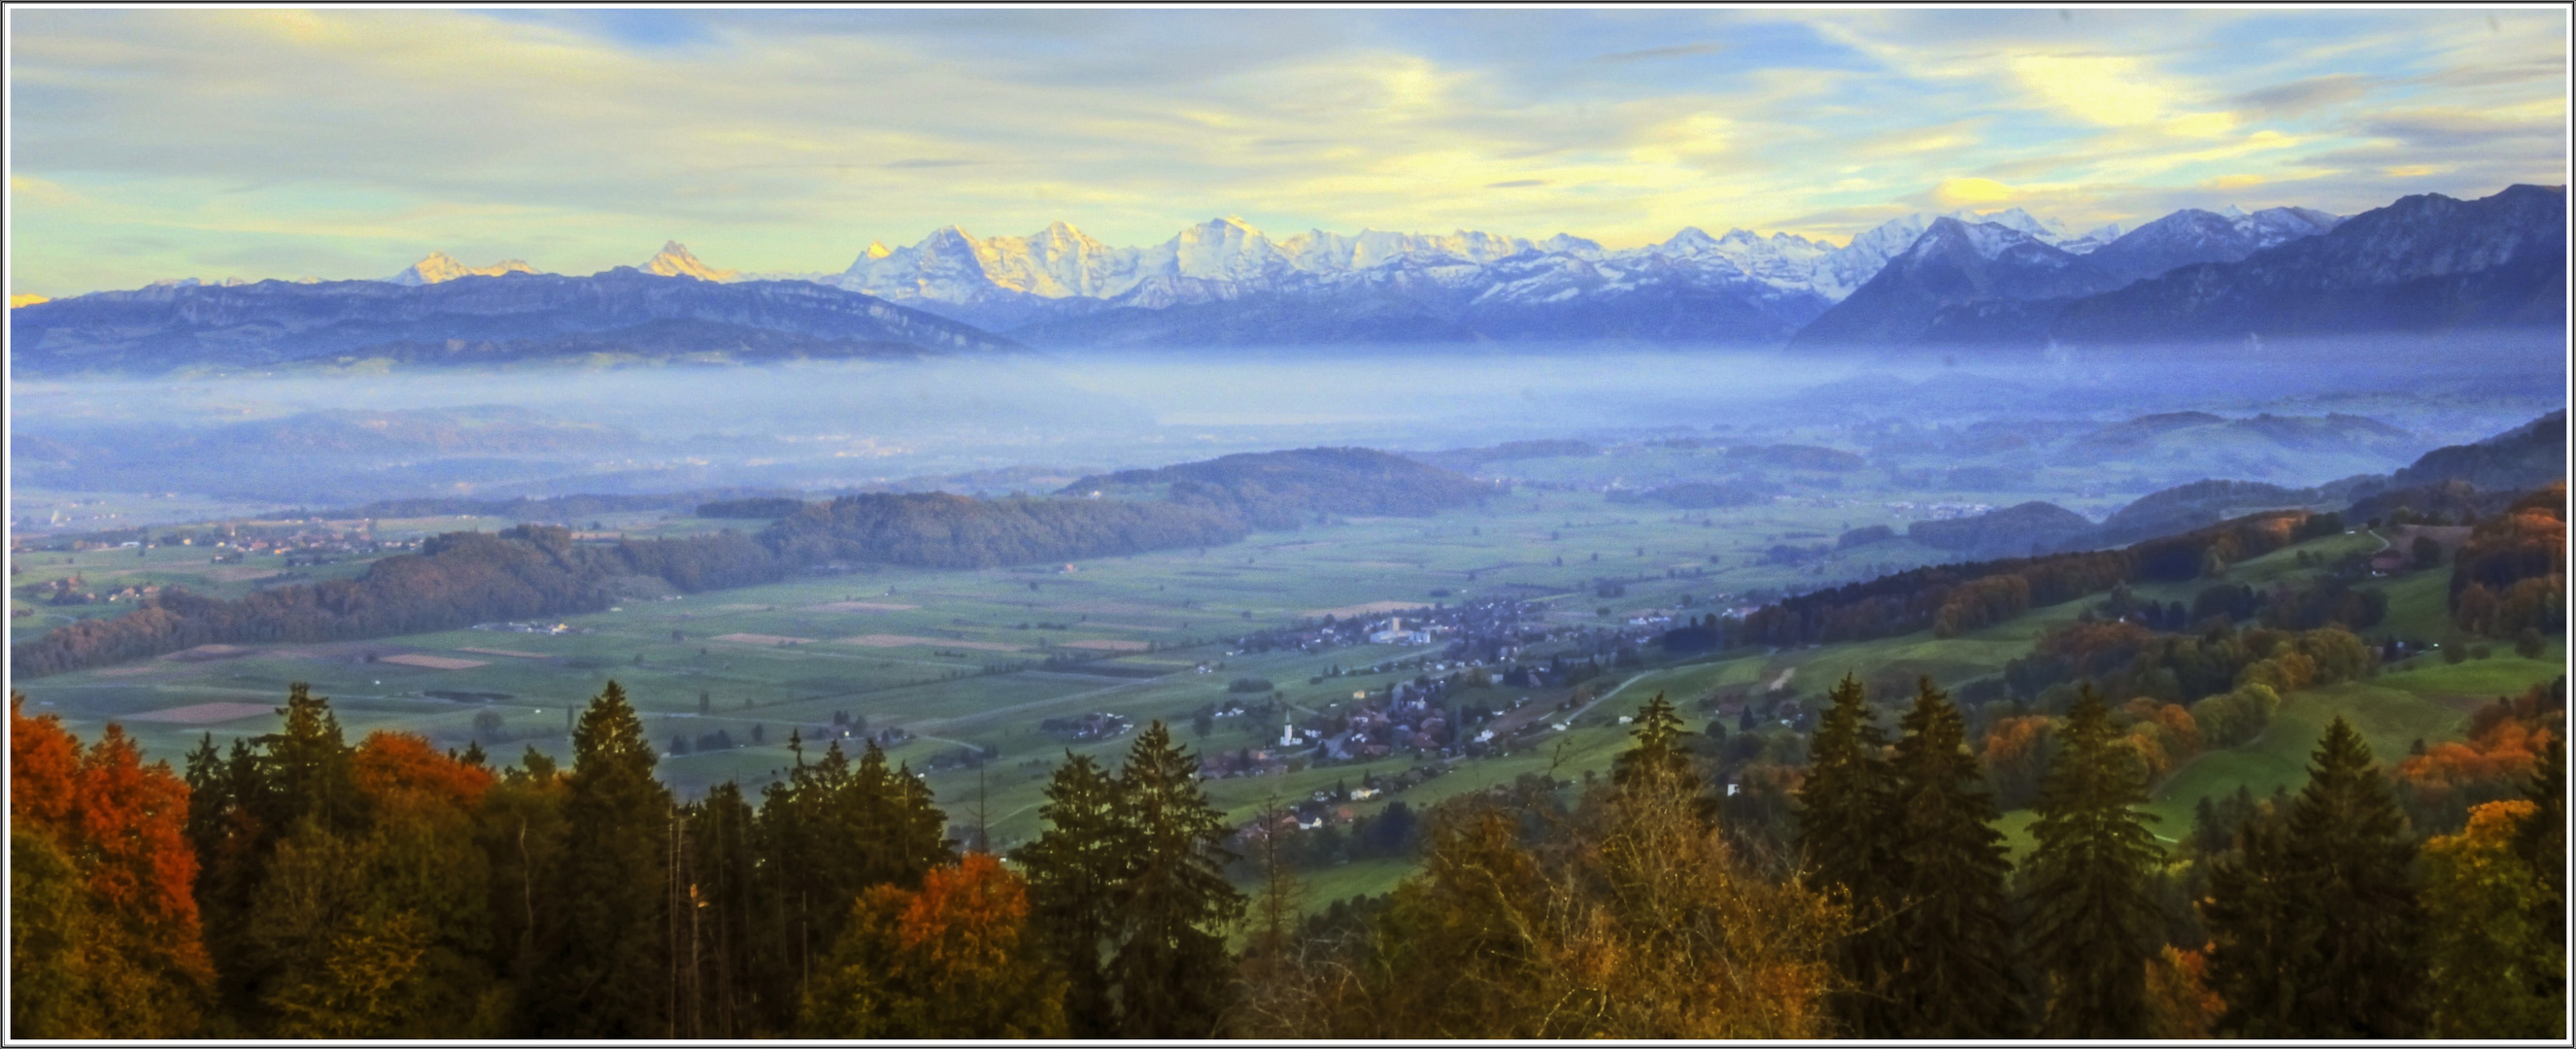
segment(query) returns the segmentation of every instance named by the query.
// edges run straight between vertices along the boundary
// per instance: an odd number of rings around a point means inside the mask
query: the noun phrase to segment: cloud
[[[2504,118],[2486,113],[2440,108],[2426,108],[2383,113],[2362,122],[2361,130],[2370,136],[2399,139],[2411,146],[2435,150],[2471,149],[2506,139],[2555,137],[2563,141],[2565,128],[2563,122]]]
[[[2501,12],[2494,32],[2481,14],[2435,11],[2011,10],[1669,11],[995,10],[578,11],[47,9],[13,15],[13,243],[19,268],[72,293],[270,259],[284,272],[377,277],[439,248],[581,272],[629,262],[674,236],[717,265],[757,271],[836,269],[871,239],[904,244],[939,226],[1031,231],[1062,218],[1115,243],[1154,243],[1203,215],[1242,212],[1263,228],[1567,230],[1614,246],[1662,240],[1684,224],[1843,237],[1890,216],[1952,200],[2049,206],[2071,225],[2150,219],[2231,179],[2346,214],[2415,190],[2493,191],[2477,179],[2564,182],[2563,12]],[[2412,187],[2391,172],[2440,165]]]
[[[2352,101],[2363,97],[2375,83],[2370,77],[2345,73],[2300,79],[2239,94],[2229,100],[2231,107],[2264,116],[2295,116],[2317,108]]]
[[[1606,63],[1622,63],[1646,60],[1686,57],[1718,53],[1726,49],[1722,44],[1712,43],[1697,43],[1693,44],[1650,48],[1595,56],[1594,61]]]
[[[2010,59],[2009,69],[2039,100],[2098,124],[2125,126],[2155,122],[2166,110],[2166,95],[2145,76],[2141,62],[2131,57],[2030,55]]]
[[[1945,209],[2002,203],[2016,199],[2019,194],[2014,188],[1993,180],[1984,178],[1968,177],[1943,180],[1933,191],[1933,199]]]

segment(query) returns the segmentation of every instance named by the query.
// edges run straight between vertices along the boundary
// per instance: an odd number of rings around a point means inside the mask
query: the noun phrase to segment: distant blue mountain
[[[2266,338],[2565,326],[2567,314],[2566,196],[2564,187],[2517,185],[2489,197],[2467,202],[2435,194],[2412,196],[2351,218],[2322,235],[2292,240],[2231,262],[2190,265],[2067,304],[2051,319],[2046,330],[2062,342],[2091,344],[2242,340],[2250,334]]]
[[[800,281],[718,283],[687,276],[660,276],[622,267],[585,278],[521,273],[466,277],[413,287],[381,281],[158,286],[57,300],[11,310],[12,369],[16,374],[139,373],[274,366],[346,358],[384,358],[400,363],[505,363],[627,355],[646,361],[909,355],[1011,351],[1019,344],[965,324],[841,289]]]

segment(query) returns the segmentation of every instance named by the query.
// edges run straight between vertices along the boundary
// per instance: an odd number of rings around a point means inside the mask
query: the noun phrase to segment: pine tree
[[[1903,862],[1898,853],[1894,774],[1885,755],[1886,737],[1874,722],[1862,685],[1848,675],[1831,690],[1831,703],[1814,734],[1808,773],[1799,790],[1798,842],[1816,886],[1840,893],[1852,910],[1852,927],[1831,952],[1845,988],[1832,996],[1832,1011],[1849,1036],[1864,1038],[1903,1037],[1892,1009],[1891,985],[1902,960],[1893,922]]]
[[[2039,1033],[2044,1037],[2090,1039],[2146,1037],[2145,969],[2158,948],[2163,917],[2151,887],[2162,852],[2144,823],[2155,818],[2136,809],[2148,800],[2136,753],[2120,744],[2106,705],[2086,684],[2060,737],[2065,742],[2043,785],[2032,832],[2038,845],[2029,862],[2029,954],[2046,980],[2047,1002]]]
[[[554,914],[539,913],[548,961],[538,974],[538,991],[525,1004],[526,1029],[542,1037],[667,1037],[666,848],[673,799],[652,773],[658,759],[621,687],[612,680],[584,711],[574,732],[574,761],[565,796],[565,841]]]
[[[1116,784],[1136,857],[1133,879],[1124,897],[1117,947],[1110,964],[1122,1038],[1210,1038],[1224,1009],[1229,980],[1224,929],[1244,912],[1245,900],[1222,873],[1234,856],[1221,846],[1229,827],[1198,785],[1198,762],[1172,741],[1167,728],[1157,720],[1134,743]]]
[[[2406,819],[2373,763],[2368,746],[2340,715],[2320,742],[2308,783],[2291,807],[2288,825],[2293,862],[2306,880],[2320,915],[2314,968],[2308,968],[2292,1022],[2304,1037],[2414,1037],[2422,1025],[2421,913],[2409,876],[2416,849],[2408,835]]]
[[[1039,811],[1048,829],[1013,856],[1027,874],[1033,925],[1051,959],[1069,978],[1066,1008],[1069,1034],[1077,1038],[1113,1038],[1117,1029],[1102,952],[1110,942],[1136,857],[1128,842],[1129,830],[1120,809],[1116,782],[1087,756],[1068,753],[1043,792],[1048,800]]]
[[[1904,959],[1891,988],[1899,1029],[1904,1037],[1933,1039],[1996,1038],[2018,1035],[2023,1020],[2019,988],[2012,970],[2013,950],[2006,885],[2009,866],[2001,834],[1990,825],[1999,816],[1978,764],[1966,747],[1964,723],[1955,705],[1926,678],[1921,680],[1915,704],[1903,719],[1893,762],[1896,784],[1893,800],[1900,821],[1896,852],[1904,858],[1895,931]]]

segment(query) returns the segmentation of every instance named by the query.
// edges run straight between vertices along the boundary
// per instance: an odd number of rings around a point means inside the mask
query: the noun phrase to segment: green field
[[[630,693],[657,747],[723,730],[744,747],[665,756],[662,775],[685,795],[729,779],[756,791],[794,763],[787,740],[832,733],[836,712],[913,734],[892,756],[919,769],[962,748],[995,748],[1000,756],[980,769],[940,768],[928,779],[956,824],[983,823],[999,846],[1033,837],[1045,777],[1068,750],[1114,763],[1129,738],[1072,743],[1040,730],[1043,719],[1101,711],[1174,723],[1179,740],[1199,753],[1271,746],[1279,726],[1228,718],[1202,739],[1189,722],[1239,675],[1268,677],[1295,709],[1313,710],[1418,672],[1354,673],[1312,681],[1329,670],[1438,656],[1436,649],[1373,645],[1313,653],[1234,654],[1228,645],[1247,632],[1334,612],[1511,596],[1544,602],[1551,626],[1611,626],[1653,614],[1688,615],[1744,603],[1751,592],[1843,582],[1939,558],[1908,543],[1874,544],[1796,568],[1763,557],[1774,543],[1815,543],[1862,524],[1902,523],[1888,496],[1805,495],[1746,508],[1685,512],[1607,501],[1596,492],[1526,492],[1430,519],[1363,519],[1268,534],[1231,546],[982,572],[888,569],[626,604],[603,613],[564,618],[565,634],[462,630],[373,641],[199,651],[22,683],[34,709],[60,714],[85,739],[113,719],[174,765],[206,733],[218,743],[271,731],[290,682],[328,696],[353,740],[375,730],[423,732],[446,747],[478,739],[503,762],[529,747],[564,757],[568,714],[614,678]],[[1869,642],[1620,670],[1594,687],[1611,694],[1572,723],[1504,756],[1461,760],[1402,796],[1415,806],[1538,771],[1566,781],[1604,770],[1628,738],[1615,719],[1662,691],[1698,721],[1692,702],[1720,690],[1775,685],[1811,699],[1846,672],[1868,680],[1921,673],[1946,686],[1996,672],[2044,630],[2079,614],[2082,602],[2046,608],[1956,639],[1917,634]],[[2541,660],[2413,661],[2416,668],[2288,698],[2269,733],[2247,747],[2200,756],[2156,790],[2161,834],[2179,835],[2200,795],[2298,782],[2317,733],[2335,711],[2352,716],[2384,759],[2416,740],[2456,736],[2474,705],[2562,672],[2562,650]],[[233,596],[283,568],[274,557],[218,567],[201,546],[15,555],[13,589],[78,571],[88,583],[151,581]],[[1411,759],[1390,758],[1207,783],[1230,817],[1413,766]],[[2392,629],[2436,636],[2444,571],[2390,579]],[[1308,874],[1312,901],[1385,890],[1407,865],[1372,860]],[[645,513],[598,520],[595,534],[689,534],[748,524]],[[1554,708],[1570,690],[1487,687],[1457,694],[1458,701]],[[2266,583],[2296,569],[2293,550],[2237,565],[2230,578]],[[376,535],[395,538],[497,521],[375,522]],[[2329,557],[2378,544],[2368,533],[2321,538],[2306,549]],[[2196,583],[2139,587],[2140,597],[2189,602]],[[12,619],[22,639],[40,616],[110,610],[93,604]],[[2003,823],[2017,850],[2027,849],[2027,813]],[[1067,653],[1099,661],[1050,671],[1039,663]],[[295,570],[317,575],[361,570],[354,560]],[[1624,594],[1600,597],[1595,580],[1624,580]]]

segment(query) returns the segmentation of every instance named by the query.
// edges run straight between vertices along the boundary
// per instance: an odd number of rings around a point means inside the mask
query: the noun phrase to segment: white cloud
[[[713,265],[755,270],[837,269],[873,238],[902,243],[950,222],[983,232],[1027,232],[1061,217],[1113,242],[1148,243],[1207,216],[1239,212],[1265,228],[1565,230],[1623,244],[1662,238],[1683,224],[1845,235],[1887,212],[1977,193],[2052,202],[2070,223],[2137,218],[2203,186],[2294,187],[2303,202],[2350,212],[2407,191],[2489,192],[2498,177],[2564,181],[2563,143],[2564,14],[2528,11],[2488,24],[2442,12],[2004,11],[1475,12],[1195,11],[663,12],[662,35],[603,25],[593,11],[300,10],[50,10],[14,12],[14,242],[23,290],[73,292],[195,271],[253,246],[322,276],[381,275],[437,247],[579,271],[632,262],[666,239],[684,239]],[[2411,142],[2468,155],[2400,157]]]

